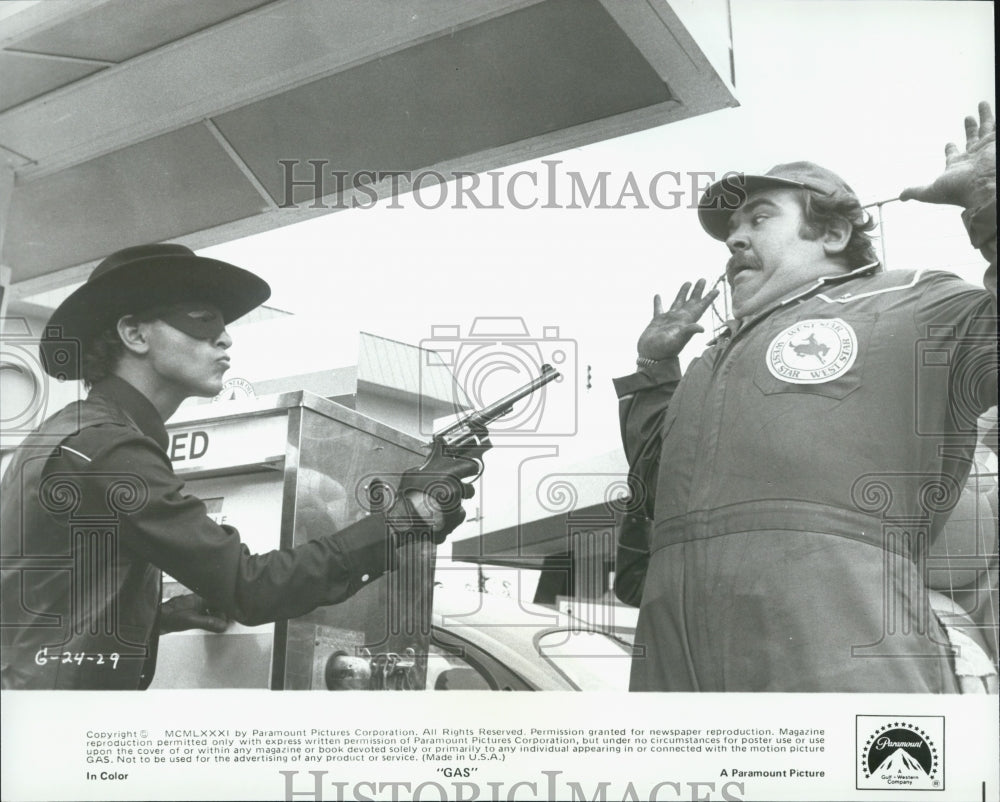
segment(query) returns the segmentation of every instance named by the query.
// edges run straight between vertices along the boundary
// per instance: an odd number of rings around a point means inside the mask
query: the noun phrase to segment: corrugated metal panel
[[[470,408],[469,400],[449,369],[436,352],[363,332],[360,336],[358,367],[358,380],[385,387],[418,397],[441,401],[454,406],[456,411]]]
[[[230,324],[229,328],[251,324],[282,317],[288,317],[292,315],[290,312],[266,305],[262,305]]]

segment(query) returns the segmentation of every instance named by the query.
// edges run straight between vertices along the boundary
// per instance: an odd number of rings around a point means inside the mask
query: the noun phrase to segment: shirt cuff
[[[342,553],[349,572],[348,582],[352,593],[389,571],[396,570],[396,555],[395,542],[388,523],[383,515],[380,513],[371,515],[330,536]]]
[[[638,391],[658,387],[666,384],[679,382],[681,375],[679,359],[676,357],[661,361],[654,365],[642,367],[634,373],[623,377],[612,379],[618,399],[633,394]]]
[[[962,218],[969,233],[970,240],[973,247],[980,249],[988,242],[996,237],[997,226],[996,215],[996,201],[994,200],[982,206],[962,211]]]

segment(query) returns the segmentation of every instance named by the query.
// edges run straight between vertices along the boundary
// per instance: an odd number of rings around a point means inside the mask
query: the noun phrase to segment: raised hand
[[[957,205],[967,209],[982,206],[996,196],[996,165],[995,120],[990,104],[984,101],[978,105],[979,120],[971,116],[965,118],[966,144],[965,150],[961,151],[954,143],[949,142],[945,148],[946,167],[943,173],[930,184],[906,188],[899,197],[904,201],[912,199],[928,203]]]
[[[693,335],[705,331],[697,322],[718,295],[718,290],[712,290],[703,297],[706,281],[700,278],[691,290],[691,282],[685,282],[681,287],[669,310],[663,313],[661,298],[659,294],[654,296],[653,318],[642,333],[637,344],[638,354],[642,359],[663,360],[677,356]]]

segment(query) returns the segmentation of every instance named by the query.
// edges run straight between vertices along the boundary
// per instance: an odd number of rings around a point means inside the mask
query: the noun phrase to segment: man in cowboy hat
[[[3,478],[0,516],[3,556],[0,674],[4,688],[142,689],[152,680],[159,633],[197,627],[220,631],[230,618],[251,625],[302,615],[316,607],[341,602],[393,566],[396,538],[429,531],[438,543],[464,519],[461,502],[473,489],[460,480],[476,473],[477,466],[456,460],[453,475],[426,475],[418,469],[404,473],[392,508],[292,549],[251,555],[233,528],[212,522],[200,500],[186,493],[167,456],[165,422],[187,396],[214,396],[221,390],[231,342],[226,325],[261,304],[271,293],[265,281],[231,264],[198,256],[180,244],[156,244],[128,248],[111,255],[53,313],[40,344],[44,367],[51,376],[83,380],[90,389],[88,397],[51,417],[22,444]],[[118,519],[116,531],[73,532],[67,517],[107,516],[110,509]],[[161,571],[166,571],[196,594],[161,602]],[[44,649],[72,659],[36,659]],[[15,558],[31,556],[31,566],[18,566]],[[39,565],[43,558],[51,558],[51,570]]]
[[[622,529],[615,588],[621,600],[640,606],[631,682],[632,690],[705,691],[952,692],[959,686],[947,634],[928,608],[928,594],[920,561],[960,494],[971,463],[978,415],[996,403],[996,273],[995,138],[992,111],[981,103],[979,120],[966,118],[967,150],[948,145],[946,170],[933,184],[904,191],[902,198],[960,205],[973,243],[989,260],[985,291],[944,272],[885,271],[875,258],[868,233],[872,228],[854,191],[834,172],[806,161],[780,165],[763,175],[732,175],[705,191],[698,214],[708,235],[727,244],[734,319],[681,376],[677,357],[716,294],[686,283],[667,312],[655,297],[653,318],[638,340],[638,372],[616,381],[635,507]]]

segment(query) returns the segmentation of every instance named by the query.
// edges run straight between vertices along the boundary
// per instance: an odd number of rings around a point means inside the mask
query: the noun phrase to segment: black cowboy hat
[[[112,326],[123,315],[140,313],[152,308],[191,300],[212,304],[220,310],[227,325],[260,305],[270,296],[270,287],[266,282],[248,271],[225,262],[198,256],[184,245],[160,243],[131,247],[112,253],[96,267],[86,282],[63,301],[50,318],[40,343],[42,363],[47,373],[58,378],[81,379],[79,354],[90,339]]]

